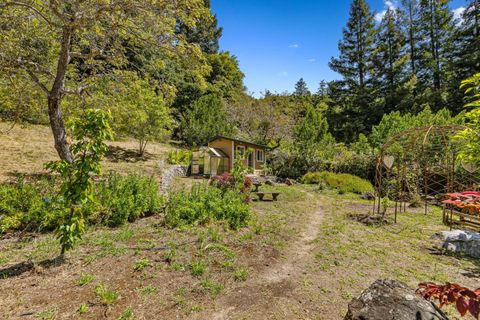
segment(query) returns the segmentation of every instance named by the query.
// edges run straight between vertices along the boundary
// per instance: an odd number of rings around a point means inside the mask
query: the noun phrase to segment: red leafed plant
[[[440,304],[439,307],[442,308],[443,306],[455,303],[457,309],[461,316],[465,316],[468,312],[477,319],[479,318],[480,308],[480,288],[473,290],[461,286],[457,284],[447,283],[444,285],[438,285],[434,283],[429,282],[425,283],[420,283],[416,292],[419,295],[428,300],[438,300]]]

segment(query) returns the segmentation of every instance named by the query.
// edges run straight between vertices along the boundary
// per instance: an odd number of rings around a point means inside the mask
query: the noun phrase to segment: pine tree
[[[316,93],[317,96],[322,97],[328,94],[328,85],[326,81],[325,80],[321,80],[319,87]]]
[[[480,0],[472,0],[466,8],[462,16],[462,20],[455,31],[452,62],[449,72],[449,77],[448,90],[449,94],[448,101],[448,108],[455,112],[460,112],[463,108],[464,102],[464,95],[462,90],[458,90],[462,80],[475,74],[480,71]]]
[[[299,97],[303,97],[308,96],[311,94],[306,83],[303,78],[299,78],[301,79],[295,84],[295,88],[294,95]]]
[[[343,38],[339,44],[340,57],[336,58],[332,58],[330,64],[331,69],[342,75],[343,79],[330,86],[336,90],[332,94],[336,105],[341,107],[333,116],[337,117],[336,122],[339,126],[331,129],[336,133],[337,137],[342,137],[345,141],[350,141],[356,138],[359,133],[368,131],[372,124],[376,123],[379,119],[380,115],[377,110],[373,110],[373,91],[372,74],[373,68],[372,57],[374,50],[374,43],[375,29],[373,15],[368,6],[365,0],[353,0],[350,11],[350,16],[347,25],[343,31]]]
[[[401,102],[405,100],[405,95],[409,94],[403,90],[407,77],[406,72],[408,61],[408,55],[405,54],[406,48],[406,38],[401,27],[401,15],[400,11],[388,8],[379,26],[375,41],[376,45],[374,57],[375,75],[376,85],[379,89],[379,94],[383,113],[388,113],[392,111],[397,110]]]
[[[453,16],[448,6],[449,0],[420,0],[420,29],[422,32],[423,38],[420,46],[421,52],[419,63],[419,77],[421,83],[424,87],[425,102],[431,103],[435,110],[439,110],[444,104],[443,95],[446,85],[446,65],[452,49],[451,42],[454,28],[453,21]]]
[[[198,44],[204,53],[211,54],[218,53],[219,49],[219,39],[221,38],[223,29],[220,27],[218,27],[218,20],[216,15],[202,17],[201,19],[194,28],[190,28],[181,23],[179,25],[179,33],[185,35],[187,42],[195,44]],[[206,9],[211,9],[211,5],[210,0],[204,0],[204,5]]]
[[[418,51],[418,47],[420,42],[421,37],[419,31],[419,5],[417,0],[402,0],[403,13],[403,19],[402,24],[405,29],[405,33],[407,42],[410,66],[410,70],[411,78],[417,78]]]

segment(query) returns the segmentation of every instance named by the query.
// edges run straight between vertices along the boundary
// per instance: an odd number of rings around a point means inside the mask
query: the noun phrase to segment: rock
[[[369,192],[365,193],[360,196],[361,199],[368,200],[373,200],[375,198],[373,194]]]
[[[172,166],[164,168],[163,169],[161,180],[161,190],[163,194],[167,195],[169,189],[172,182],[175,177],[182,177],[187,176],[189,166],[185,165],[172,165]],[[159,165],[160,167],[160,162]]]
[[[274,184],[274,182],[268,179],[266,181],[265,179],[265,184],[268,185],[273,186]]]
[[[266,181],[270,181],[274,183],[279,182],[279,180],[276,176],[268,175],[269,176],[265,176]]]
[[[395,280],[376,280],[370,287],[363,291],[359,297],[354,299],[349,303],[348,310],[345,320],[385,320],[389,319],[402,320],[413,320],[417,319],[426,320],[449,320],[433,303],[415,294],[415,291],[404,284]]]
[[[289,186],[291,186],[297,184],[297,182],[293,179],[288,178],[285,180],[285,184]]]
[[[451,251],[456,253],[460,253],[480,260],[480,233],[472,231],[460,230],[453,230],[451,231],[446,231],[440,232],[432,236],[433,240],[437,241],[437,247]]]

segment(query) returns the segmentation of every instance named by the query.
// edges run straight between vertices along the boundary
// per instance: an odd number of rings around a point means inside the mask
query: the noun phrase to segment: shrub
[[[318,184],[323,183],[327,185],[328,187],[337,189],[342,190],[343,193],[347,192],[351,192],[355,193],[360,194],[368,192],[373,192],[373,187],[370,182],[359,177],[348,174],[338,174],[330,172],[324,171],[322,172],[318,172],[308,173],[303,176],[301,180],[303,184]]]
[[[53,230],[59,226],[62,220],[63,210],[60,202],[54,195],[54,180],[42,179],[34,183],[27,183],[21,176],[16,182],[7,184],[0,185],[0,234],[9,231],[19,230],[38,231],[49,231]]]
[[[112,172],[108,177],[97,185],[96,192],[98,201],[97,214],[100,219],[108,226],[118,226],[128,222],[132,222],[141,217],[146,216],[160,212],[165,202],[165,200],[159,192],[158,184],[154,179],[137,175],[129,175],[125,177]]]
[[[169,164],[176,165],[189,165],[191,162],[192,156],[192,152],[189,150],[182,149],[178,150],[174,150],[169,152],[168,154],[167,161]]]
[[[129,221],[131,222],[141,217],[160,212],[164,205],[165,199],[159,192],[158,186],[155,180],[150,178],[136,175],[122,176],[112,173],[94,185],[93,201],[83,206],[82,213],[89,224],[104,223],[109,226],[119,226]],[[0,185],[0,234],[10,231],[22,230],[31,231],[52,231],[64,224],[65,204],[63,197],[56,195],[56,180],[43,178],[33,182],[28,182],[20,177],[17,182]]]
[[[200,225],[215,221],[227,221],[231,229],[238,229],[246,224],[250,216],[250,206],[246,203],[243,195],[233,190],[224,190],[204,184],[198,184],[193,186],[190,191],[182,191],[172,194],[170,201],[166,209],[165,220],[166,224],[171,227],[175,227],[185,225]]]

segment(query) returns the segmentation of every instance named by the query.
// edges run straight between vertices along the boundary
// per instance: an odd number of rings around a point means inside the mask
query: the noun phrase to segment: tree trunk
[[[64,26],[62,34],[60,52],[57,64],[57,68],[54,83],[48,95],[48,111],[50,123],[54,138],[56,150],[61,159],[71,163],[73,162],[73,157],[71,153],[67,139],[67,135],[63,119],[63,115],[61,109],[61,102],[63,94],[65,78],[70,59],[69,55],[73,30],[70,26]]]
[[[61,102],[60,97],[56,97],[51,94],[48,97],[48,112],[49,116],[50,124],[54,138],[54,142],[55,148],[60,158],[70,163],[74,162],[73,161],[73,157],[70,150],[67,139],[67,135],[63,119],[60,103]]]

